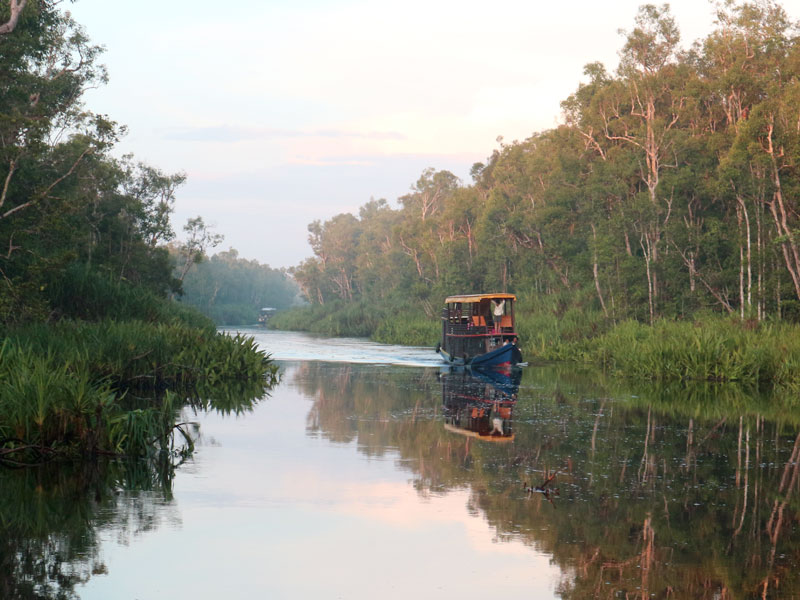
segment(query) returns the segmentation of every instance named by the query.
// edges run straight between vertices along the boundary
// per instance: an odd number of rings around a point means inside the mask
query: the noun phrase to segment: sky
[[[96,44],[104,45],[110,83],[85,94],[86,107],[127,126],[128,132],[117,150],[169,173],[185,172],[188,182],[178,190],[173,222],[178,233],[188,218],[199,215],[226,239],[217,250],[237,249],[240,256],[276,267],[292,267],[311,255],[307,224],[357,210],[372,198],[386,198],[394,207],[427,167],[450,170],[468,185],[470,167],[499,148],[498,137],[509,143],[556,126],[561,120],[560,104],[584,81],[583,65],[600,60],[613,72],[624,38],[619,29],[632,29],[639,0],[592,1],[442,0],[364,1],[342,0],[241,0],[232,4],[209,0],[81,0],[64,5]],[[685,46],[711,31],[714,7],[703,0],[676,0],[670,3]],[[792,17],[800,16],[800,0],[789,0],[783,4]]]

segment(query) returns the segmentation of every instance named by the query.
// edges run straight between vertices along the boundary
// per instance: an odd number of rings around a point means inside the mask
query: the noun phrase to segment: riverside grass
[[[68,267],[58,279],[49,283],[43,291],[57,318],[88,321],[111,320],[118,322],[133,321],[190,325],[199,329],[213,330],[215,326],[211,320],[192,307],[176,302],[171,302],[147,289],[113,277],[110,273],[97,271],[76,263]]]
[[[252,338],[217,334],[213,328],[198,328],[184,324],[155,324],[138,321],[89,323],[81,321],[62,321],[51,325],[37,324],[15,329],[7,333],[0,346],[0,458],[6,461],[34,462],[41,456],[93,453],[145,456],[157,451],[173,449],[176,434],[186,442],[185,448],[191,449],[191,439],[185,424],[175,424],[175,418],[187,394],[225,397],[219,390],[229,383],[258,382],[249,399],[260,398],[276,380],[277,370],[265,353],[257,349]],[[155,396],[137,400],[131,392],[150,394]]]
[[[526,356],[549,360],[579,361],[598,365],[613,375],[639,379],[666,381],[690,380],[699,381],[736,382],[752,385],[800,386],[800,326],[791,323],[743,321],[736,317],[704,315],[686,321],[660,320],[651,325],[629,320],[614,324],[605,319],[601,312],[583,311],[572,308],[559,317],[549,312],[519,312],[518,329]]]
[[[772,323],[758,324],[730,319],[716,318],[711,320],[691,322],[657,322],[652,327],[633,322],[624,322],[588,345],[587,357],[602,364],[613,372],[629,376],[665,380],[685,379],[753,383],[771,383],[781,385],[800,385],[800,326],[784,323]]]
[[[350,303],[338,302],[328,303],[324,305],[309,305],[280,312],[270,320],[270,327],[281,330],[305,331],[322,335],[346,337],[368,337],[381,343],[434,347],[440,335],[441,327],[440,322],[406,306],[389,304],[380,305],[362,300]]]
[[[684,321],[662,320],[650,325],[628,320],[616,324],[605,318],[602,312],[573,306],[561,311],[553,304],[533,306],[523,298],[517,305],[517,327],[524,355],[529,360],[574,361],[598,365],[613,375],[640,379],[666,381],[691,380],[800,387],[800,325],[784,322],[757,322],[731,317],[708,314]],[[347,304],[339,303],[301,307],[276,315],[270,325],[280,329],[303,330],[326,335],[347,335],[369,337],[379,342],[434,347],[440,336],[440,324],[437,318],[427,318],[422,312],[399,308],[370,308],[365,301]]]

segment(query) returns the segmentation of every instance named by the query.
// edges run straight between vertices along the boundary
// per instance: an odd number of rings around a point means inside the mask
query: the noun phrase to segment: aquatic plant
[[[195,398],[199,392],[207,405],[230,382],[252,382],[247,390],[254,395],[237,397],[240,408],[228,397],[227,407],[243,410],[277,381],[277,368],[263,351],[258,349],[253,339],[238,335],[232,336],[180,325],[156,325],[139,322],[108,322],[94,323],[63,321],[50,326],[34,325],[13,331],[0,343],[0,459],[24,462],[50,455],[98,452],[139,456],[162,450],[175,451],[175,435],[182,447],[191,450],[191,437],[186,426],[175,422],[183,401],[177,401],[177,391],[184,398]],[[134,398],[132,391],[145,396]]]

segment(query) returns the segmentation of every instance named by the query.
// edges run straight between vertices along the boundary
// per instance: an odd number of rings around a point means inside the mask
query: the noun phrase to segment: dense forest
[[[115,158],[111,151],[126,129],[103,115],[90,113],[82,103],[83,91],[106,82],[106,71],[98,62],[102,49],[92,44],[82,29],[53,2],[10,3],[0,5],[0,20],[16,25],[0,37],[0,271],[3,290],[0,296],[0,323],[9,325],[69,316],[84,316],[101,308],[91,286],[137,287],[159,298],[180,289],[165,244],[175,237],[170,218],[177,188],[185,179],[183,174],[165,174],[158,169],[135,161],[132,157]]]
[[[182,284],[182,302],[194,307],[220,325],[251,325],[257,322],[260,307],[285,309],[296,303],[299,292],[293,279],[285,270],[273,269],[254,260],[248,260],[240,257],[234,248],[218,253],[201,261],[192,269],[187,272]]]
[[[106,71],[99,61],[102,52],[56,0],[13,0],[0,3],[0,464],[35,464],[59,455],[116,455],[139,456],[191,452],[192,439],[176,419],[185,402],[201,403],[231,396],[221,386],[233,383],[246,389],[234,397],[247,406],[276,380],[276,368],[249,338],[218,335],[213,322],[198,312],[173,300],[189,270],[219,238],[197,217],[186,223],[187,241],[173,246],[177,262],[166,245],[176,237],[170,219],[178,188],[186,179],[182,173],[170,174],[112,151],[126,129],[106,116],[89,112],[81,101],[85,91],[106,82]]]
[[[632,29],[624,32],[618,68],[613,73],[598,62],[585,66],[585,80],[563,103],[563,124],[520,141],[502,143],[485,162],[472,165],[470,185],[448,172],[428,168],[395,207],[384,200],[370,200],[356,215],[344,214],[308,226],[313,257],[294,268],[293,275],[311,304],[337,307],[357,303],[413,307],[433,320],[445,295],[502,290],[517,293],[529,311],[544,307],[559,316],[572,309],[595,315],[600,327],[628,319],[646,323],[718,312],[749,322],[800,319],[800,171],[800,29],[780,5],[767,0],[749,3],[719,2],[715,29],[685,49],[668,6],[641,6]]]

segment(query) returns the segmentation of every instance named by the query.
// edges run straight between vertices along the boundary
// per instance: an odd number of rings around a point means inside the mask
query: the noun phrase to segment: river
[[[134,465],[80,466],[1,472],[0,597],[105,599],[218,598],[483,598],[490,594],[510,598],[800,598],[800,411],[735,386],[631,384],[570,365],[533,365],[511,373],[473,373],[443,368],[432,348],[411,348],[256,329],[246,331],[281,364],[281,383],[247,412],[184,410],[183,419],[195,423],[196,452],[169,472]]]

